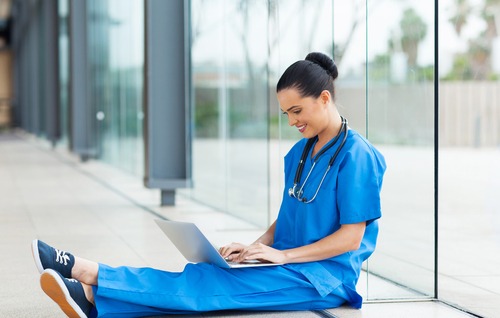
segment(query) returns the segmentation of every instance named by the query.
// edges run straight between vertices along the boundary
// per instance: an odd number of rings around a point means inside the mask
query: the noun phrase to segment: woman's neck
[[[332,111],[330,114],[328,124],[323,131],[318,134],[318,140],[315,145],[312,154],[314,155],[325,145],[339,134],[342,126],[342,120],[340,114],[336,111]]]

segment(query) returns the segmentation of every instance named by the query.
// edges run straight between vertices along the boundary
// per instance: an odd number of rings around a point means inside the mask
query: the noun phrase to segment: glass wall
[[[382,196],[383,217],[380,221],[381,228],[377,250],[366,268],[369,272],[367,286],[359,286],[366,299],[427,298],[434,296],[434,250],[434,63],[434,1],[395,1],[373,2],[361,1],[290,1],[275,2],[270,35],[278,39],[270,57],[270,78],[271,96],[275,99],[274,86],[278,77],[290,63],[303,58],[309,51],[320,51],[332,54],[339,69],[336,104],[340,111],[349,121],[349,126],[364,135],[382,151],[386,158],[388,166]],[[282,180],[282,157],[300,136],[292,132],[285,118],[274,120],[273,112],[278,110],[278,105],[271,101],[270,116],[271,128],[276,121],[279,128],[275,136],[273,127],[270,144],[277,142],[278,147],[270,147],[270,179]],[[282,184],[278,180],[272,183],[271,195],[277,205],[281,196]],[[389,282],[396,282],[401,288],[387,288]],[[388,14],[395,18],[387,19]]]
[[[209,1],[193,0],[192,5],[192,78],[194,99],[193,122],[194,127],[192,148],[194,188],[189,192],[192,198],[247,220],[259,226],[266,227],[268,220],[268,197],[269,187],[267,158],[269,153],[268,136],[268,68],[267,61],[269,57],[268,40],[268,1],[229,1],[219,0]]]
[[[311,51],[326,52],[335,58],[340,74],[337,83],[337,105],[341,113],[348,118],[350,126],[371,140],[385,155],[388,166],[382,197],[383,213],[378,249],[367,267],[369,273],[365,299],[414,298],[429,298],[434,296],[435,241],[434,236],[434,18],[434,1],[386,1],[382,2],[317,0],[313,1],[200,1],[192,1],[194,107],[193,176],[195,186],[191,191],[192,197],[264,227],[277,216],[283,189],[283,157],[300,136],[280,113],[274,86],[285,68]],[[405,288],[388,289],[378,285],[389,280]]]
[[[208,1],[194,0],[192,4],[192,51],[194,98],[193,180],[195,186],[190,192],[191,197],[249,221],[263,228],[275,219],[281,201],[283,174],[283,156],[300,135],[289,127],[281,128],[282,117],[276,100],[275,87],[278,78],[287,66],[298,59],[304,58],[307,53],[314,50],[332,52],[332,2],[323,0],[307,1],[298,0],[290,1]]]
[[[138,176],[143,176],[143,147],[142,130],[143,116],[142,109],[144,32],[143,11],[144,4],[139,1],[129,0],[125,2],[121,0],[94,0],[88,2],[88,29],[90,84],[90,107],[94,107],[97,124],[96,139],[98,147],[98,155],[101,159]]]
[[[496,317],[500,311],[499,269],[500,265],[500,235],[498,230],[500,223],[500,165],[500,42],[500,1],[483,0],[467,1],[444,0],[439,2],[439,37],[445,40],[440,45],[440,107],[439,194],[439,292],[440,298],[485,317]]]
[[[319,0],[307,1],[297,0],[291,1],[273,1],[270,10],[270,49],[271,53],[269,62],[270,74],[270,81],[269,85],[270,95],[269,109],[271,138],[270,143],[271,213],[273,221],[276,218],[283,194],[284,168],[284,157],[290,149],[302,136],[296,129],[289,126],[287,116],[283,115],[276,98],[276,85],[281,75],[289,65],[300,59],[304,59],[309,52],[317,51],[332,55],[333,47],[333,1],[327,0]]]
[[[353,128],[363,130],[370,141],[377,146],[385,156],[388,168],[385,176],[382,197],[383,216],[380,222],[379,245],[368,265],[370,273],[406,287],[395,292],[374,287],[375,279],[369,281],[370,298],[414,298],[435,296],[435,232],[434,127],[434,51],[434,1],[367,1],[364,10],[351,5],[353,12],[366,11],[366,44],[362,45],[362,39],[345,37],[350,43],[345,51],[341,51],[343,72],[348,77],[341,80],[345,94],[338,98],[349,109],[348,117],[353,119]],[[358,89],[366,89],[365,106],[359,96],[365,95]],[[366,49],[366,61],[359,53]],[[364,80],[366,87],[360,85]],[[338,25],[344,25],[339,19]],[[355,100],[349,96],[358,96]]]

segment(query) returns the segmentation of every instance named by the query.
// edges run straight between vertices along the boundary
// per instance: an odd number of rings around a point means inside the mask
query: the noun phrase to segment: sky
[[[277,56],[279,68],[288,65],[299,58],[303,58],[304,46],[309,45],[311,50],[327,50],[324,44],[334,39],[338,44],[346,41],[352,21],[359,17],[363,18],[352,37],[350,46],[341,64],[344,71],[351,69],[360,71],[367,55],[369,60],[379,54],[387,53],[388,49],[387,43],[392,34],[398,32],[399,26],[403,11],[410,6],[415,10],[428,26],[426,37],[420,45],[418,61],[420,65],[432,65],[434,61],[434,0],[388,0],[366,1],[371,5],[368,17],[368,29],[364,15],[364,9],[355,11],[353,4],[357,0],[311,0],[307,1],[297,0],[277,1],[277,8],[271,15],[273,19],[268,19],[266,1],[260,0],[252,0],[252,7],[249,11],[249,25],[245,34],[250,44],[252,61],[264,63],[268,57],[267,43],[277,36],[281,39],[278,45],[272,47],[271,56]],[[196,38],[192,56],[195,62],[216,61],[223,63],[230,61],[242,61],[245,54],[239,35],[244,28],[240,16],[236,13],[238,9],[231,0],[198,0],[193,2],[193,23],[200,26],[201,35]],[[467,40],[476,36],[485,26],[483,21],[477,17],[478,13],[473,12],[459,39],[449,19],[452,13],[453,0],[439,0],[439,34],[440,70],[443,74],[449,71],[452,65],[453,55],[466,49]],[[469,0],[474,9],[485,0]]]
[[[434,0],[378,0],[370,12],[368,20],[368,51],[370,56],[387,52],[387,42],[393,32],[397,32],[404,9],[411,6],[428,25],[427,35],[419,47],[418,61],[420,65],[434,65]],[[451,68],[454,54],[465,51],[468,39],[475,37],[485,28],[485,24],[478,16],[477,10],[473,10],[469,20],[463,30],[460,39],[457,35],[449,19],[453,12],[453,0],[439,0],[439,14],[438,18],[440,63],[440,72],[445,75]],[[353,14],[348,1],[336,1],[336,6],[343,6],[339,9],[343,14],[335,14],[335,23],[341,26],[348,24]],[[351,49],[343,67],[354,67],[357,62],[364,59],[365,54],[363,50]],[[359,28],[356,35],[358,46],[365,38],[366,24]],[[337,28],[335,35],[343,40],[346,36],[346,32],[342,32],[342,28]],[[484,0],[468,0],[473,8],[477,8]]]
[[[249,24],[246,28],[234,0],[193,0],[192,9],[192,24],[201,26],[201,35],[196,38],[192,53],[194,62],[200,63],[209,61],[218,63],[241,62],[247,52],[257,65],[266,63],[269,57],[268,45],[276,37],[280,38],[279,44],[271,47],[271,63],[281,69],[302,56],[304,51],[311,50],[324,51],[330,49],[324,45],[333,39],[337,43],[345,43],[353,20],[362,17],[342,62],[343,70],[361,70],[368,54],[368,60],[379,54],[387,53],[387,44],[391,34],[397,33],[404,8],[413,7],[428,26],[427,35],[419,47],[419,65],[432,65],[434,61],[434,0],[296,0],[278,0],[274,11],[270,13],[273,19],[268,19],[267,0],[251,0],[252,5],[249,11]],[[115,24],[110,33],[111,65],[141,65],[144,53],[139,49],[143,40],[143,12],[137,1],[129,1],[129,6],[122,6],[122,1],[112,0],[110,6],[112,18],[116,21],[128,21]],[[440,70],[443,75],[451,69],[454,54],[465,50],[468,39],[474,37],[486,27],[474,10],[459,39],[449,20],[452,10],[454,0],[439,0],[439,36]],[[365,1],[371,6],[368,15],[368,28],[364,16],[364,7]],[[477,8],[484,0],[469,0],[473,8]],[[244,32],[248,43],[248,50],[242,45],[241,36]],[[362,3],[362,10],[355,11],[353,3]],[[130,5],[138,6],[131,10]],[[305,15],[308,19],[300,19]]]

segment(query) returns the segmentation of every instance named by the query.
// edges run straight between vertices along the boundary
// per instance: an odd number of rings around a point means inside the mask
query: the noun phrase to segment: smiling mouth
[[[297,126],[297,130],[298,129],[300,133],[303,133],[305,130],[307,126],[308,125],[303,125],[301,126]]]

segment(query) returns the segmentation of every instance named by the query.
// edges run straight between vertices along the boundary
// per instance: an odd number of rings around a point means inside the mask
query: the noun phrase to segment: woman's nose
[[[295,117],[289,114],[288,118],[289,126],[294,126],[297,122],[298,121],[294,118]]]

